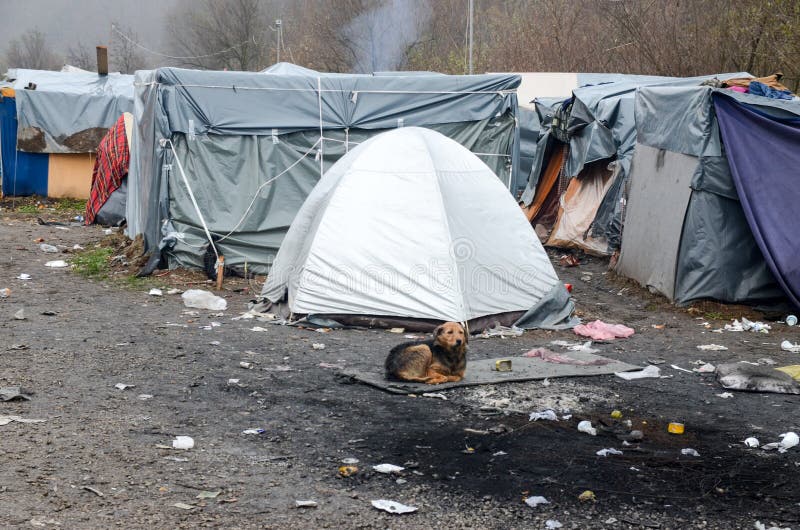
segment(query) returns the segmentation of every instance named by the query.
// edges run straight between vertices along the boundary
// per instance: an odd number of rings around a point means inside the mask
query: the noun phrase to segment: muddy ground
[[[316,331],[238,320],[258,282],[225,280],[226,312],[187,311],[179,295],[148,296],[150,287],[208,287],[200,274],[170,273],[139,282],[120,274],[90,280],[70,270],[45,268],[46,261],[73,256],[41,252],[37,238],[65,250],[110,238],[100,228],[41,226],[35,213],[22,213],[0,204],[0,287],[12,290],[0,303],[0,386],[21,386],[33,399],[0,403],[0,415],[45,420],[39,423],[10,423],[0,426],[0,513],[3,527],[125,528],[546,528],[546,520],[560,521],[564,528],[754,528],[755,522],[800,528],[800,447],[782,454],[744,447],[742,440],[750,435],[770,443],[787,431],[800,432],[800,396],[738,392],[727,400],[713,377],[672,370],[671,363],[689,369],[698,358],[713,363],[770,358],[780,365],[800,363],[800,355],[780,351],[781,340],[800,341],[800,329],[774,323],[770,335],[710,331],[743,314],[743,309],[709,304],[687,313],[608,273],[605,260],[583,257],[578,268],[555,267],[561,278],[572,285],[581,317],[626,324],[636,329],[634,337],[597,345],[601,355],[644,366],[648,359],[663,359],[662,373],[670,378],[624,381],[612,375],[447,390],[447,400],[389,394],[339,377],[336,366],[378,370],[389,348],[403,338],[383,330]],[[518,338],[472,339],[469,358],[512,357],[556,339],[575,340],[573,332],[532,331]],[[627,448],[615,435],[614,408],[645,433],[643,442]],[[399,516],[375,510],[369,501],[386,498],[419,508],[417,512]],[[550,406],[573,414],[569,420],[528,422],[528,413]],[[337,471],[344,458],[357,458],[358,473],[343,479]],[[188,451],[169,448],[175,435],[193,436],[196,446]],[[576,424],[585,418],[602,427],[595,438],[577,431]],[[381,475],[370,468],[384,462],[406,467],[399,475]],[[666,433],[670,420],[686,423],[684,435]],[[729,351],[699,352],[697,344],[725,344]],[[523,500],[538,494],[550,502],[531,509]],[[68,221],[71,213],[46,210],[43,217]],[[601,448],[621,448],[622,456],[596,457]],[[296,500],[315,500],[317,507],[297,508]],[[591,489],[597,500],[580,502],[578,496]],[[682,448],[695,448],[700,457],[681,455]],[[212,498],[197,498],[202,491],[219,494]],[[242,434],[245,429],[264,429],[261,434]],[[13,318],[23,308],[25,320]]]

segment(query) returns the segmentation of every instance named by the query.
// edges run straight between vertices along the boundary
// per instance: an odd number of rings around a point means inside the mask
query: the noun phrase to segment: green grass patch
[[[37,206],[33,204],[24,204],[16,208],[16,211],[20,213],[30,214],[34,214],[39,212],[39,210]]]
[[[55,202],[54,206],[57,211],[84,211],[86,207],[86,201],[79,199],[70,199],[60,199]]]
[[[708,320],[727,320],[728,318],[723,314],[719,312],[708,312],[704,314],[704,318]]]
[[[109,265],[109,259],[114,249],[106,248],[96,248],[75,254],[71,260],[74,270],[83,277],[101,279],[108,277]]]

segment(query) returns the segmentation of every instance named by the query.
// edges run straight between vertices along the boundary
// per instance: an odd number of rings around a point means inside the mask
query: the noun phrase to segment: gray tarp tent
[[[800,102],[775,100],[762,97],[699,86],[695,87],[646,87],[639,90],[635,99],[637,139],[632,163],[620,258],[615,270],[680,304],[700,299],[712,299],[724,302],[771,306],[784,301],[785,297],[767,266],[745,217],[731,174],[712,101],[712,94],[718,92],[754,107],[767,114],[782,117],[800,117]],[[769,147],[755,143],[752,149],[764,149]]]
[[[204,223],[229,265],[247,264],[250,270],[266,272],[295,214],[324,171],[351,148],[378,132],[404,126],[424,126],[453,138],[479,156],[496,173],[506,187],[513,190],[518,173],[519,135],[516,123],[518,75],[454,76],[418,73],[405,75],[285,74],[200,71],[164,68],[136,73],[135,117],[127,215],[129,236],[144,234],[147,250],[167,246],[170,265],[201,266],[208,243]]]
[[[697,86],[702,82],[714,78],[751,77],[745,73],[685,78],[617,74],[605,76],[598,76],[594,84],[573,89],[572,104],[566,125],[569,136],[569,152],[562,171],[566,177],[577,177],[587,165],[603,160],[616,160],[618,169],[615,178],[598,208],[592,227],[591,236],[606,239],[610,249],[619,249],[625,184],[628,178],[636,140],[636,122],[634,116],[634,97],[638,87],[653,86]],[[539,177],[543,169],[548,144],[554,141],[553,132],[546,127],[540,135],[536,155],[527,187],[520,201],[527,207],[533,200]],[[541,105],[540,118],[549,125],[556,103],[548,100]]]
[[[93,152],[109,128],[115,124],[120,115],[133,109],[134,76],[115,73],[102,76],[92,72],[65,72],[19,69],[10,69],[6,75],[13,83],[15,91],[18,124],[17,149],[27,152],[48,153],[76,153]],[[31,84],[35,85],[35,89],[25,89]]]

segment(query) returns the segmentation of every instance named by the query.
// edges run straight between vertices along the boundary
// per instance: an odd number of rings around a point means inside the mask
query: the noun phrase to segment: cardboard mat
[[[418,383],[387,380],[383,372],[369,372],[350,369],[341,370],[341,374],[355,380],[393,393],[404,394],[432,392],[459,387],[536,380],[550,378],[602,375],[641,369],[641,367],[587,353],[570,351],[569,357],[582,361],[610,361],[606,365],[578,365],[547,362],[539,358],[509,357],[468,361],[465,377],[462,381],[432,385]],[[512,363],[512,372],[500,372],[495,369],[495,362],[502,359],[510,359]]]

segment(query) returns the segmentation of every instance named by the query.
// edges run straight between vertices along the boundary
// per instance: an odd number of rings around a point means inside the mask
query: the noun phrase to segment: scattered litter
[[[790,394],[800,394],[800,384],[788,374],[780,370],[769,367],[740,362],[736,363],[722,364],[717,367],[717,378],[722,387],[727,389]]]
[[[83,490],[91,492],[100,497],[104,497],[103,493],[97,489],[89,486],[81,486]]]
[[[716,371],[716,367],[712,364],[710,363],[706,363],[701,365],[697,368],[695,368],[691,371],[698,373],[713,373]]]
[[[699,345],[698,344],[697,349],[704,351],[723,351],[728,350],[728,348],[724,346],[715,344],[707,344],[705,345]]]
[[[529,417],[529,421],[547,420],[550,421],[559,421],[557,416],[555,412],[551,409],[531,413]]]
[[[762,322],[753,322],[743,317],[740,321],[734,319],[733,324],[726,324],[723,329],[727,331],[748,331],[768,334],[771,326]]]
[[[622,418],[622,412],[619,410],[613,410],[610,414],[611,418],[618,419]]]
[[[217,497],[221,494],[221,491],[211,491],[201,490],[196,497],[196,498],[201,499],[213,499]]]
[[[673,363],[670,367],[676,370],[677,370],[689,373],[693,373],[692,370],[689,370],[678,366],[674,364]]]
[[[508,338],[513,338],[521,336],[524,332],[524,330],[515,326],[508,327],[497,324],[496,325],[483,331],[477,338],[484,338],[499,337],[503,339]]]
[[[469,433],[467,434],[483,435],[487,435],[491,433],[487,430],[483,430],[468,428],[464,428],[464,432]]]
[[[144,401],[148,400],[153,398],[154,396],[150,394],[139,394],[137,397],[137,399]]]
[[[785,528],[774,526],[767,527],[765,524],[760,522],[761,521],[756,521],[754,526],[756,530],[793,530],[789,527],[785,527]]]
[[[322,368],[340,370],[344,368],[344,364],[338,364],[322,362],[317,365]]]
[[[656,366],[649,365],[643,369],[638,371],[628,372],[616,372],[615,374],[616,376],[626,380],[633,380],[647,378],[657,378],[661,376],[660,368]]]
[[[438,399],[445,400],[449,399],[442,393],[433,393],[425,392],[427,393],[422,393],[423,398],[424,397]]]
[[[68,266],[67,262],[63,260],[55,260],[53,261],[49,261],[45,263],[45,266],[52,268],[64,268]]]
[[[227,301],[223,298],[219,297],[208,291],[196,289],[191,289],[186,291],[181,295],[186,307],[219,311],[223,311],[227,309]]]
[[[549,344],[563,347],[571,351],[578,351],[592,354],[598,352],[599,350],[591,347],[592,341],[582,342],[571,342],[560,340],[555,341],[551,341]]]
[[[381,499],[371,501],[372,506],[376,508],[390,513],[399,514],[409,513],[417,511],[418,508],[406,505],[390,500]]]
[[[587,420],[584,420],[579,423],[577,427],[578,431],[594,436],[596,436],[597,432],[595,428],[593,427],[591,422]]]
[[[132,388],[136,386],[134,385],[130,385],[121,383],[117,383],[116,385],[115,383],[115,388],[119,390],[124,390],[128,388]]]
[[[14,319],[19,320],[24,320],[27,318],[26,317],[24,309],[19,309],[14,315]]]
[[[323,343],[314,343],[313,342],[312,347],[314,350],[324,350],[325,348],[325,344]]]
[[[594,492],[590,490],[585,491],[579,495],[578,499],[582,502],[592,501],[592,502],[596,501],[596,496]]]
[[[221,343],[221,342],[216,340],[215,341],[211,341],[210,340],[209,345],[215,346],[219,346]]]
[[[792,343],[787,340],[781,341],[781,350],[796,353],[800,353],[800,344],[796,343]]]
[[[524,500],[525,504],[533,508],[534,508],[541,504],[548,504],[550,503],[545,497],[541,496],[531,496]]]
[[[261,428],[250,428],[252,429],[247,429],[242,431],[242,434],[247,435],[258,435],[262,434],[266,432],[266,430]]]
[[[190,510],[194,509],[194,506],[185,503],[179,502],[172,504],[173,508],[174,507],[185,510]]]
[[[389,334],[390,333],[401,334],[405,332],[405,328],[397,327],[393,328],[388,329]]]
[[[701,457],[700,456],[699,452],[692,448],[685,448],[681,450],[681,454],[687,456]]]
[[[584,360],[575,359],[566,355],[557,353],[545,348],[535,348],[523,354],[522,357],[535,358],[539,358],[546,362],[558,364],[567,364],[579,366],[602,366],[614,362],[609,359],[605,359],[601,358],[588,361]]]
[[[177,436],[172,442],[172,447],[175,449],[192,449],[194,446],[194,441],[192,437],[188,436]]]
[[[239,364],[240,367],[246,369],[253,369],[254,367],[254,363],[245,361],[240,361]]]
[[[24,401],[31,400],[30,395],[22,393],[21,389],[18,385],[17,387],[0,387],[0,401],[4,402],[18,400]]]
[[[545,521],[545,528],[548,530],[555,530],[563,527],[562,523],[556,520],[549,519]]]
[[[788,315],[785,319],[785,323],[789,326],[795,326],[798,322],[798,318],[794,315]]]
[[[355,475],[358,471],[358,467],[350,465],[339,466],[338,471],[339,475],[346,478]]]
[[[721,399],[726,399],[734,397],[734,394],[729,392],[722,392],[724,393],[716,394],[717,397],[723,398]]]
[[[745,445],[751,448],[757,448],[761,445],[758,439],[754,437],[747,437],[743,442]]]
[[[493,457],[499,456],[503,456],[508,454],[507,452],[503,451],[498,451],[492,454]]]
[[[348,465],[352,465],[360,463],[358,458],[350,457],[341,460],[341,463]]]
[[[678,422],[670,422],[667,427],[667,431],[671,434],[684,434],[685,430],[685,424]]]
[[[10,350],[26,350],[30,348],[26,344],[22,344],[13,344],[7,349]]]
[[[5,298],[11,295],[11,290],[8,288],[2,288],[4,289],[0,289],[0,298]]]
[[[776,368],[775,369],[787,374],[794,379],[800,381],[800,365],[791,365]]]
[[[606,457],[609,455],[621,455],[624,453],[623,452],[613,448],[605,448],[607,449],[602,449],[596,452],[597,457],[598,456]]]
[[[230,385],[237,385],[240,383],[240,379],[236,378],[231,378],[227,380],[227,384]]]
[[[83,250],[84,250],[84,247],[79,244],[74,244],[72,248],[72,250],[78,251]]]
[[[569,254],[565,254],[559,257],[559,265],[563,267],[574,267],[580,264],[579,260],[574,256]]]
[[[386,474],[398,473],[404,470],[404,467],[398,466],[391,464],[381,464],[373,466],[373,470],[379,473]]]
[[[40,250],[47,253],[58,253],[59,249],[56,247],[52,245],[45,243],[41,243],[39,246]]]
[[[405,484],[408,482],[407,480],[402,478],[397,478],[395,482],[399,485]]]
[[[31,419],[23,418],[20,416],[12,415],[7,416],[0,416],[0,426],[6,425],[12,422],[25,423],[41,423],[47,421],[43,419]]]
[[[25,281],[31,279],[31,275],[26,273],[21,273],[20,275],[16,277],[17,279]]]
[[[612,340],[618,338],[625,338],[629,337],[635,333],[634,329],[618,324],[609,324],[600,320],[596,320],[587,324],[579,324],[572,329],[576,334],[588,337],[594,340]]]
[[[258,326],[253,326],[255,327],[251,328],[251,331],[256,332],[265,332],[269,331],[268,328],[266,328]]]
[[[783,439],[779,442],[775,442],[763,445],[762,449],[768,450],[777,449],[780,453],[784,453],[789,449],[796,446],[800,443],[800,437],[794,432],[781,433],[780,435]]]
[[[295,503],[295,507],[298,508],[316,508],[318,504],[317,503],[316,501],[310,500],[296,500]]]
[[[163,296],[163,291],[160,289],[156,288],[152,288],[148,293],[149,295],[154,296]]]

